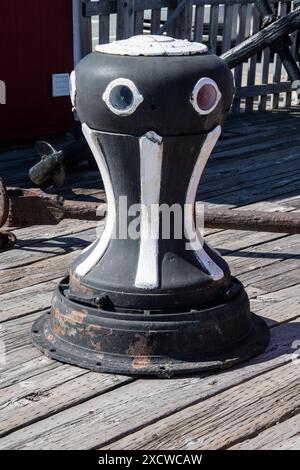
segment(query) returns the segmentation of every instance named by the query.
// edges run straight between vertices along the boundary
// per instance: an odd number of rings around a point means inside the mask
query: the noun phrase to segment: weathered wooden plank
[[[52,244],[48,240],[48,249],[37,251],[37,254],[31,255],[28,260],[27,251],[24,251],[25,257],[23,261],[21,257],[15,261],[12,261],[13,267],[9,267],[9,260],[5,269],[3,271],[0,280],[0,293],[6,293],[23,288],[62,277],[66,275],[70,264],[80,253],[83,247],[96,239],[96,232],[94,228],[85,232],[81,232],[77,240],[72,242],[75,244],[72,251],[71,246],[69,251],[65,249],[62,250],[64,254],[59,254],[60,250],[55,245],[56,240],[54,240],[52,249],[50,251],[49,244]],[[98,235],[100,235],[103,225],[99,225],[98,230]],[[77,245],[82,248],[79,251]]]
[[[56,225],[46,225],[42,226],[38,225],[24,228],[18,228],[14,229],[14,233],[15,233],[18,239],[18,246],[22,246],[25,244],[35,243],[42,239],[43,240],[54,238],[61,236],[71,235],[96,227],[98,222],[96,221],[92,221],[72,219],[64,219]]]
[[[300,450],[300,414],[297,415],[279,423],[276,423],[271,427],[261,432],[256,436],[250,439],[247,439],[229,448],[235,450]]]
[[[263,253],[265,246],[271,245],[271,249],[275,246],[276,249],[283,244],[287,245],[288,236],[281,234],[262,232],[254,232],[230,230],[224,230],[217,233],[206,236],[208,243],[220,250],[226,255],[231,262],[235,262],[235,254],[241,261],[241,267],[245,262],[245,265],[249,265],[249,259],[247,263],[248,250],[261,250]],[[294,248],[296,251],[297,247]]]
[[[11,292],[6,292],[6,288],[2,290],[4,291],[0,296],[0,300],[1,310],[0,321],[4,321],[10,318],[22,316],[31,311],[33,312],[49,307],[53,292],[59,280],[63,273],[58,277],[54,277],[57,270],[57,261],[55,258],[52,264],[47,263],[47,277],[51,277],[51,281],[41,282],[40,273],[40,265],[31,267],[31,275],[40,281],[35,284],[26,287],[27,281],[19,277],[24,275],[26,279],[27,270],[24,274],[22,268],[18,270],[15,276],[15,269],[8,277],[13,285],[10,285],[10,288],[14,288],[12,276],[17,279],[17,286],[24,285],[24,287],[19,290]],[[244,249],[251,246],[281,237],[282,235],[276,234],[245,232],[236,236],[236,232],[232,231],[228,231],[228,236],[227,231],[223,237],[222,232],[217,236],[206,237],[212,244],[220,249],[225,250]],[[64,261],[64,269],[68,270],[68,265]]]
[[[261,200],[274,197],[280,194],[289,193],[294,190],[299,191],[299,170],[296,163],[293,171],[280,173],[268,177],[265,173],[266,169],[260,171],[265,174],[260,178],[255,180],[255,174],[252,173],[243,185],[243,175],[236,175],[236,180],[231,181],[229,176],[224,180],[224,184],[219,180],[214,186],[213,183],[207,183],[204,177],[197,194],[197,200],[211,201],[227,203],[227,207],[239,206],[244,205]],[[290,183],[290,187],[286,186]],[[220,196],[224,196],[222,200]],[[276,171],[280,168],[278,167]]]
[[[222,201],[222,205],[226,203],[227,207],[240,206],[244,205],[265,199],[277,196],[278,197],[288,193],[292,193],[294,191],[299,191],[300,181],[296,173],[293,175],[288,175],[286,174],[284,178],[274,178],[262,180],[260,185],[252,184],[243,190],[241,190],[237,193],[236,191],[225,191],[222,195],[222,191],[218,194],[205,197],[205,202],[220,202],[220,196],[223,195]],[[201,191],[198,196],[201,200]]]
[[[1,370],[0,381],[0,388],[8,387],[16,383],[24,381],[45,371],[52,370],[60,365],[58,362],[52,361],[40,353],[37,349],[32,346],[30,333],[32,322],[40,316],[44,312],[39,312],[17,320],[13,320],[5,324],[1,324],[0,335],[2,345],[4,345],[4,361],[1,357],[0,372]]]
[[[30,346],[33,353],[36,353],[40,351],[34,350],[33,346],[28,345],[26,349],[22,348],[15,350],[12,356],[15,359],[16,365],[11,364],[6,370],[1,371],[1,380],[0,385],[1,393],[2,395],[2,389],[13,386],[14,384],[27,382],[27,380],[31,380],[33,377],[37,377],[41,374],[48,371],[51,373],[57,368],[61,366],[58,362],[52,361],[45,356],[42,356],[40,352],[38,356],[33,357],[28,360],[22,360],[22,357],[19,355],[23,352],[28,353],[30,350]],[[16,357],[16,353],[19,353],[18,361],[16,361]]]
[[[0,282],[0,293],[4,293],[13,291],[32,285],[47,281],[67,275],[68,269],[70,265],[79,255],[80,251],[74,251],[57,257],[39,261],[33,264],[35,265],[30,265],[19,268],[8,269],[1,275]]]
[[[265,155],[264,149],[266,144],[264,136],[268,138],[273,136],[273,138],[269,144],[271,144],[269,155],[282,143],[284,137],[280,131],[283,130],[286,137],[286,145],[291,151],[294,156],[297,149],[297,143],[293,146],[293,137],[298,140],[298,136],[296,133],[298,123],[298,119],[292,123],[280,126],[275,121],[273,125],[267,126],[263,122],[258,124],[258,127],[250,126],[247,130],[241,127],[237,128],[237,132],[232,131],[234,135],[226,138],[226,134],[228,127],[225,128],[225,138],[221,138],[216,147],[209,161],[209,163],[217,158],[226,156],[227,157],[226,161],[233,157],[237,162],[241,159],[246,160],[251,152],[252,156],[260,158]],[[261,132],[261,126],[265,126],[265,131]],[[258,137],[255,143],[255,138],[256,134]],[[233,149],[233,153],[229,154],[231,149]],[[238,159],[238,148],[240,151]],[[240,145],[242,143],[245,145]]]
[[[48,259],[60,255],[71,252],[75,250],[82,249],[89,243],[95,240],[96,236],[96,229],[92,227],[92,229],[78,233],[76,236],[72,235],[60,236],[62,237],[36,241],[36,243],[24,244],[16,249],[4,252],[1,260],[0,271],[2,271],[32,264],[38,261]]]
[[[63,255],[49,256],[49,253],[43,254],[42,258],[32,264],[24,265],[21,262],[21,267],[16,267],[4,270],[0,280],[0,294],[3,294],[44,282],[57,278],[62,277],[67,273],[69,266],[74,259],[79,255],[80,251],[75,250]],[[89,230],[85,236],[87,240],[91,241],[95,238],[93,229],[90,233]],[[277,236],[273,234],[272,236]]]
[[[280,109],[272,110],[271,113],[263,111],[258,112],[254,115],[248,114],[243,115],[242,119],[237,115],[229,115],[224,125],[225,127],[228,126],[232,127],[233,130],[236,126],[239,123],[241,127],[246,129],[250,126],[256,126],[258,122],[265,122],[266,124],[276,122],[289,121],[296,117],[297,119],[299,116],[299,107],[292,107],[287,110],[282,108]]]
[[[0,317],[0,323],[32,313],[40,311],[40,310],[49,308],[53,294],[59,282],[60,278],[59,278],[48,281],[14,291],[14,293],[8,292],[0,295],[0,302],[1,306]]]
[[[13,432],[0,440],[0,449],[86,449],[109,445],[110,442],[122,437],[169,415],[196,404],[223,391],[250,379],[290,362],[292,350],[291,345],[299,335],[299,322],[282,325],[273,329],[272,343],[264,354],[246,363],[241,367],[231,369],[213,376],[203,376],[196,375],[189,378],[182,377],[175,380],[165,380],[153,379],[149,388],[149,380],[140,380],[90,400],[30,425],[19,431]]]
[[[271,325],[280,321],[289,321],[298,315],[298,301],[299,291],[297,287],[293,289],[282,286],[279,291],[276,282],[276,276],[273,276],[273,291],[265,292],[252,286],[251,282],[247,284],[247,289],[255,312],[262,313],[268,318]],[[3,323],[1,330],[1,340],[6,344],[6,353],[9,354],[17,349],[24,348],[24,345],[31,345],[30,334],[30,330],[32,322],[41,315],[41,311],[26,317]],[[255,271],[253,275],[253,283],[255,283],[255,275],[258,274],[259,278],[264,277],[264,270],[259,271]],[[279,268],[278,278],[280,282],[282,273]],[[24,351],[19,359],[24,363]],[[7,363],[9,369],[12,364],[12,358]],[[247,266],[247,258],[242,258],[242,259]],[[278,263],[277,267],[281,268],[283,266]],[[17,365],[14,358],[13,364]],[[280,306],[283,307],[280,313]],[[282,241],[278,239],[278,244]],[[278,308],[275,307],[278,303]],[[29,353],[29,360],[31,358]]]
[[[291,364],[264,374],[262,383],[261,377],[255,378],[177,413],[155,423],[110,445],[109,449],[130,449],[157,450],[164,449],[191,450],[204,449],[213,450],[226,448],[242,438],[251,436],[282,419],[298,407],[298,395],[300,391],[300,369]]]
[[[273,367],[277,367],[279,358],[288,361],[294,351],[291,346],[294,340],[299,338],[299,329],[296,323],[277,326],[279,322],[286,322],[299,316],[298,307],[299,263],[296,238],[279,236],[274,242],[265,234],[241,234],[233,231],[214,234],[208,237],[213,246],[227,250],[241,250],[235,255],[233,251],[226,253],[234,272],[243,271],[247,277],[247,270],[254,260],[256,268],[253,272],[252,280],[246,281],[247,289],[252,297],[251,303],[253,311],[267,317],[272,329],[273,343],[267,354],[275,355],[259,357],[234,371],[225,372],[239,374],[241,369],[253,366],[251,374],[242,377],[230,376],[231,383],[223,383],[223,373],[210,377],[211,381],[221,379],[221,388],[206,384],[202,389],[197,384],[198,377],[192,377],[190,383],[180,383],[180,390],[167,386],[163,390],[159,409],[157,397],[161,398],[161,390],[155,384],[144,414],[143,401],[148,398],[146,385],[140,388],[141,381],[137,382],[137,398],[134,400],[135,388],[127,389],[130,384],[110,392],[98,397],[96,405],[89,400],[93,396],[93,392],[82,395],[85,402],[81,403],[79,389],[74,386],[78,378],[67,371],[68,366],[62,366],[40,355],[36,349],[31,347],[29,332],[32,318],[13,320],[2,324],[7,344],[7,368],[3,371],[7,390],[11,389],[13,400],[4,402],[5,424],[3,432],[11,432],[15,426],[23,428],[7,437],[14,436],[12,443],[6,442],[5,446],[47,448],[43,445],[55,447],[55,440],[59,441],[60,430],[62,431],[63,443],[76,447],[78,441],[85,448],[107,445],[111,441],[122,437],[123,433],[134,432],[141,426],[148,426],[152,423],[195,403],[195,397],[208,403],[224,390],[242,382]],[[40,296],[34,307],[49,305],[52,281],[41,284],[35,284],[31,287],[26,287],[19,292],[1,295],[0,299],[13,311],[13,294],[18,296],[17,303],[24,315],[30,312],[30,298],[45,286],[45,296]],[[263,178],[257,181],[256,191],[259,184],[278,185],[284,189],[283,195],[293,190],[293,177],[289,178],[293,172],[287,171],[283,177],[276,178],[285,167],[280,168],[280,142],[278,139],[278,154],[275,158],[279,172],[271,175],[269,182]],[[269,121],[259,115],[257,119],[246,119],[242,129],[250,128],[254,132]],[[255,165],[255,150],[244,153],[242,160],[251,178],[251,165]],[[209,173],[212,177],[214,171],[222,177],[222,171],[226,171],[226,163],[220,151],[219,160]],[[273,131],[280,127],[285,118],[283,112],[277,112],[274,117]],[[291,149],[286,151],[283,157],[285,165],[289,165],[290,159],[297,158],[290,141]],[[257,154],[256,163],[263,157],[263,152],[270,149],[271,135]],[[211,194],[215,194],[216,200],[222,196],[222,202],[228,198],[228,194],[222,192],[218,195],[218,185],[214,185],[216,192],[211,187]],[[239,200],[239,203],[251,195],[255,186],[247,187]],[[237,148],[235,157],[228,161],[228,169],[234,170],[235,163],[239,163]],[[225,154],[235,139],[243,139],[241,134],[233,139],[228,139],[223,148]],[[30,382],[23,396],[18,382]],[[285,445],[291,447],[296,445],[292,437],[287,437]],[[108,397],[105,402],[110,408],[106,413],[100,398]],[[271,208],[275,201],[259,203]],[[24,293],[25,308],[21,309],[22,290]],[[38,228],[32,231],[34,237],[39,237]],[[274,152],[273,147],[268,156],[273,161]],[[55,384],[51,389],[51,373],[55,379]],[[88,416],[92,423],[92,430],[88,429]],[[112,415],[118,417],[116,422],[112,424]],[[270,189],[269,193],[275,197],[277,192]],[[297,129],[298,120],[290,127]],[[262,165],[268,167],[267,156]],[[30,239],[30,229],[24,232]],[[18,414],[14,411],[16,406],[20,406]],[[76,406],[72,409],[72,395]],[[32,417],[36,422],[28,426]],[[253,406],[253,400],[249,400],[249,407]],[[257,246],[258,250],[251,248],[252,244]],[[66,368],[63,374],[58,368]],[[80,384],[84,386],[83,375]],[[113,403],[120,403],[117,409]],[[79,427],[75,426],[76,419],[79,423]],[[143,416],[140,424],[138,416]],[[28,436],[33,429],[33,437]],[[266,369],[260,369],[263,363]],[[259,269],[260,260],[263,268]],[[39,381],[39,376],[46,379]],[[208,378],[201,376],[201,381]],[[45,422],[46,431],[42,430]],[[99,426],[102,432],[99,437]],[[38,439],[41,430],[41,440]],[[291,284],[295,287],[286,287]],[[37,389],[35,394],[34,383]],[[132,412],[133,416],[127,416]]]
[[[56,286],[60,278],[57,278],[52,280],[40,283],[11,292],[6,292],[0,295],[1,315],[0,322],[4,322],[8,319],[16,318],[42,309],[48,308]],[[223,252],[228,253],[228,258],[234,269],[242,271],[243,262],[245,263],[247,271],[247,259],[243,255],[239,264],[233,250],[255,249],[253,247],[272,240],[278,240],[278,244],[283,244],[282,234],[257,233],[253,232],[217,231],[213,231],[211,235],[206,231],[206,237],[209,242]],[[270,209],[277,208],[271,205]],[[48,269],[51,271],[51,265]]]
[[[15,318],[43,309],[49,308],[52,296],[60,278],[57,278],[52,280],[40,283],[11,292],[7,292],[0,295],[1,314],[0,323],[10,319]],[[278,243],[282,243],[282,235],[276,234],[246,232],[238,233],[234,231],[213,231],[210,236],[206,230],[206,238],[211,244],[224,252],[230,252],[228,256],[233,265],[237,264],[240,270],[243,263],[247,264],[247,258],[242,257],[240,265],[234,255],[234,250],[241,250],[254,247],[263,243],[279,239]]]
[[[278,238],[265,243],[254,246],[249,246],[244,251],[239,250],[235,252],[226,254],[226,258],[236,276],[248,271],[253,271],[258,268],[262,268],[278,262],[281,262],[288,259],[298,260],[300,269],[300,250],[299,246],[300,240],[300,235],[294,235],[290,236],[286,236],[282,238]],[[239,231],[232,235],[239,236]]]
[[[264,374],[263,384],[260,377],[256,378],[207,400],[203,403],[198,404],[165,419],[121,440],[109,447],[113,449],[169,449],[175,450],[184,449],[192,450],[201,449],[224,449],[242,437],[254,435],[259,431],[274,424],[298,407],[297,396],[300,385],[299,380],[300,376],[294,365],[287,365],[277,370]]]
[[[264,135],[258,133],[258,137],[255,143],[255,137],[256,133],[254,128],[251,135],[248,138],[243,135],[239,138],[232,140],[232,145],[227,145],[227,143],[220,142],[219,146],[217,146],[209,161],[207,168],[211,165],[216,165],[228,163],[229,168],[234,160],[238,165],[242,159],[245,164],[249,158],[256,158],[258,166],[260,161],[260,160],[271,156],[271,155],[275,154],[282,144],[285,143],[284,139],[286,136],[286,144],[283,150],[285,152],[290,152],[290,157],[296,159],[297,151],[298,136],[292,134],[292,128],[290,134],[286,133],[288,135],[275,135],[279,129],[274,128],[270,133],[266,129],[266,137],[272,136],[274,137],[267,147],[267,142],[264,139]],[[295,145],[293,145],[293,136],[296,140]],[[222,159],[222,162],[216,162],[216,159]],[[272,171],[272,166],[269,165],[271,174]],[[243,141],[244,138],[244,145],[240,145]]]
[[[256,313],[264,316],[270,326],[280,322],[289,321],[296,318],[299,314],[300,294],[300,284],[299,284],[271,292],[257,295],[251,299],[251,309]],[[255,293],[252,287],[252,295]],[[250,289],[249,290],[249,294],[251,294]]]
[[[11,322],[10,321],[10,323],[11,323]]]
[[[11,322],[10,321],[10,323],[11,323]],[[27,404],[27,406],[28,406],[28,405]]]
[[[244,145],[246,146],[250,143],[255,143],[255,138],[257,135],[256,143],[262,141],[264,136],[268,137],[272,136],[275,140],[278,136],[278,131],[282,128],[287,135],[296,131],[298,127],[298,118],[288,121],[282,120],[278,122],[272,119],[265,123],[259,121],[257,125],[240,126],[238,127],[232,126],[230,127],[226,124],[223,129],[223,133],[215,148],[212,156],[209,161],[216,158],[216,155],[223,150],[228,150],[232,147],[237,147],[237,143],[239,145],[241,158],[244,156]],[[259,156],[259,158],[264,155],[263,154]],[[258,116],[258,113],[254,114]]]
[[[90,372],[80,368],[67,365],[60,365],[54,369],[50,370],[1,390],[0,407],[1,418],[0,427],[0,436],[4,435],[10,431],[38,421],[41,417],[48,417],[65,409],[92,398],[108,392],[120,386],[133,381],[133,379],[128,377],[109,374],[102,374]]]
[[[296,257],[273,263],[262,268],[240,274],[239,278],[243,283],[245,287],[249,286],[254,287],[261,292],[267,292],[274,291],[286,288],[290,286],[297,285],[299,282],[299,261],[298,256]]]
[[[262,135],[258,134],[256,144],[254,138],[245,139],[245,137],[237,138],[232,143],[231,148],[224,145],[217,147],[205,170],[204,177],[207,177],[214,172],[223,171],[225,176],[231,173],[251,173],[251,164],[254,171],[253,164],[258,172],[267,165],[271,173],[274,167],[270,166],[270,157],[276,161],[276,165],[281,165],[280,156],[280,146],[282,146],[284,137],[278,138],[274,137],[269,147],[266,147],[267,144]],[[284,150],[282,150],[282,160],[288,162],[292,162],[297,159],[297,149],[298,139],[296,136],[295,145],[293,145],[292,136],[286,136],[286,144]],[[241,148],[240,144],[244,141],[244,150],[240,152],[240,157],[238,154]],[[273,134],[266,132],[266,139]],[[286,171],[290,167],[285,167]]]
[[[242,87],[238,89],[235,96],[238,98],[249,98],[256,97],[262,95],[266,95],[274,93],[276,94],[288,91],[292,89],[292,86],[291,82],[287,81],[286,82],[282,81],[283,82],[257,85],[249,85]]]
[[[1,340],[5,345],[5,349],[6,353],[22,347],[27,344],[31,344],[30,336],[29,333],[31,329],[32,323],[44,313],[43,311],[40,311],[27,316],[25,316],[16,320],[9,321],[1,324],[1,328],[0,333]]]

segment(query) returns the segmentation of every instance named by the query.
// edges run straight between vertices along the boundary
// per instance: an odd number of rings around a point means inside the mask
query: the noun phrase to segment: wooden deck
[[[300,449],[300,363],[294,359],[300,348],[300,236],[285,234],[207,230],[207,240],[224,254],[234,274],[244,283],[250,296],[253,311],[263,316],[271,327],[272,339],[267,351],[258,357],[225,372],[170,379],[140,379],[114,375],[98,374],[53,361],[43,356],[31,345],[30,332],[31,324],[49,305],[54,287],[84,246],[95,237],[95,222],[65,220],[58,225],[15,230],[19,243],[14,250],[1,253],[0,302],[0,389],[0,449],[296,449]],[[283,111],[232,118],[227,122],[224,134],[215,151],[204,176],[199,197],[208,204],[256,209],[288,211],[300,210],[300,109],[289,112]],[[0,158],[0,173],[10,185],[26,184],[26,168],[34,160],[32,148],[3,153]],[[95,173],[86,173],[84,179],[72,174],[68,185],[76,184],[75,193],[97,195],[100,187]],[[64,189],[70,195],[70,186]]]

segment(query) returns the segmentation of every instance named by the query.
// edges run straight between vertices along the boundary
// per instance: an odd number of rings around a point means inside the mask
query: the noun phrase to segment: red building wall
[[[0,79],[6,83],[6,105],[0,105],[0,140],[5,140],[37,136],[49,133],[69,130],[73,125],[73,119],[69,97],[52,97],[52,73],[71,73],[73,66],[73,35],[72,12],[72,0],[1,0],[0,29]]]

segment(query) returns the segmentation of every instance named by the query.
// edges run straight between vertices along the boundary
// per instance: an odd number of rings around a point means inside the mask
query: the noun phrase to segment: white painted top
[[[173,56],[192,55],[207,52],[207,47],[203,44],[195,42],[191,42],[186,39],[175,39],[171,37],[158,35],[137,35],[128,39],[116,41],[108,44],[100,45],[96,46],[96,51],[99,52],[109,54],[133,56]]]

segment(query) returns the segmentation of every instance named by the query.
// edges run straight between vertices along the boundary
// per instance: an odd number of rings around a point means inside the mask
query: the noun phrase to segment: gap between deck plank
[[[207,375],[179,378],[171,380],[151,379],[141,379],[136,382],[124,385],[120,388],[67,409],[47,418],[25,427],[18,431],[13,432],[0,440],[0,449],[89,449],[103,446],[116,439],[145,427],[170,415],[201,402],[206,399],[273,369],[279,368],[290,361],[292,352],[291,345],[295,338],[299,336],[299,322],[293,322],[273,329],[273,343],[264,354],[238,367],[213,375]],[[99,433],[99,425],[101,429],[101,437]]]
[[[290,346],[293,339],[294,339],[295,335],[294,329],[290,328],[291,324],[287,324],[280,326],[276,324],[276,328],[272,329],[273,333],[273,344],[269,348],[268,352],[264,354],[265,357],[271,356],[272,359],[273,357],[274,350],[278,352],[281,347],[281,353],[277,356],[275,353],[275,363],[269,362],[268,366],[275,367],[281,365],[281,359],[284,363],[289,360],[288,357],[291,352]],[[39,371],[35,371],[35,367],[32,371],[33,375],[28,375],[28,368],[28,364],[25,363],[25,377],[23,374],[23,381],[25,380],[30,387],[30,381],[35,380],[34,377],[38,379],[40,375],[37,372],[43,373],[47,375],[48,373],[50,377],[54,374],[53,373],[52,367],[54,367],[56,372],[59,368],[63,367],[68,368],[73,366],[62,366],[59,364],[46,358],[43,358],[44,362],[43,367],[49,367],[49,370],[43,368]],[[40,412],[39,419],[43,419],[43,414],[45,410],[43,403],[44,398],[42,393],[39,401],[37,404],[33,401],[30,405],[26,403],[28,413],[32,406],[34,411],[37,407],[36,413]],[[11,387],[6,381],[7,390],[11,397],[13,397],[13,391],[16,386],[19,394],[19,385],[17,381],[13,381]],[[55,396],[52,402],[50,399],[50,404],[52,403],[52,406],[56,406],[59,399]],[[255,364],[257,360],[263,361],[263,355],[258,358],[251,362]],[[24,319],[24,324],[30,326],[29,318]],[[17,327],[18,322],[15,322],[15,326],[12,331],[13,335]],[[22,377],[22,369],[23,368],[19,369],[20,375],[19,373],[19,378]],[[194,378],[189,380],[191,380],[190,386],[194,383]],[[249,363],[245,363],[244,367],[249,367]],[[44,385],[43,381],[40,382],[42,388]],[[271,361],[269,357],[266,361]],[[49,407],[45,409],[47,409],[50,414]],[[23,420],[23,414],[21,413],[21,417]],[[60,402],[64,408],[63,402]],[[38,315],[33,315],[34,318]],[[21,412],[21,408],[20,407],[19,412]],[[10,327],[12,326],[10,321]],[[78,370],[76,367],[74,370]],[[278,342],[278,337],[280,339]],[[27,365],[27,371],[26,369],[26,365]],[[259,373],[264,373],[260,371]],[[54,409],[57,410],[57,408]]]
[[[178,412],[118,441],[103,448],[113,450],[119,449],[126,450],[142,449],[147,450],[167,450],[172,449],[189,451],[203,449],[211,450],[224,449],[243,439],[250,438],[259,432],[291,415],[300,411],[299,399],[300,387],[300,372],[299,367],[289,364],[265,373],[262,380],[260,376],[247,381],[195,405]]]
[[[281,422],[277,422],[267,429],[257,433],[251,438],[249,438],[238,443],[229,448],[229,450],[300,450],[300,409],[296,415]]]

